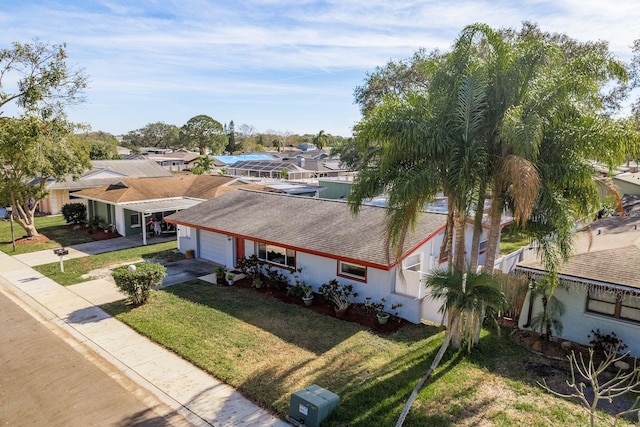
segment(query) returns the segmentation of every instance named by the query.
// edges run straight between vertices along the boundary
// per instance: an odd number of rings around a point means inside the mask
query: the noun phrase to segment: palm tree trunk
[[[453,261],[455,270],[460,271],[464,271],[465,251],[466,247],[465,240],[465,231],[466,215],[458,215],[454,221],[455,227],[455,253]]]
[[[454,327],[457,327],[457,318],[452,324],[448,325],[447,332],[443,342],[430,367],[414,388],[401,413],[397,422],[396,427],[400,427],[402,426],[419,391],[432,374],[439,364],[445,353],[451,340]]]
[[[480,238],[482,234],[482,222],[484,211],[485,193],[486,187],[483,183],[479,191],[474,220],[474,227],[471,248],[471,252],[469,261],[470,265],[470,272],[475,273],[478,266],[479,248]]]
[[[502,210],[503,202],[502,198],[494,194],[491,205],[490,214],[490,228],[487,243],[487,250],[484,265],[484,271],[489,274],[493,273],[494,266],[497,253],[501,230]]]
[[[453,271],[453,256],[452,248],[453,244],[454,222],[454,214],[453,210],[450,205],[449,206],[447,215],[446,236],[446,242],[447,243],[443,242],[446,255],[448,263],[448,270]],[[451,200],[447,201],[450,204]]]

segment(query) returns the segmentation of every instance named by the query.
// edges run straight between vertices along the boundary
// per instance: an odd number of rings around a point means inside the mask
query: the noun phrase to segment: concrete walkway
[[[178,356],[147,339],[95,306],[124,298],[112,282],[102,279],[66,287],[61,286],[32,269],[22,259],[38,262],[38,256],[27,257],[28,254],[12,257],[0,251],[0,291],[11,298],[18,298],[40,313],[46,321],[68,332],[78,342],[69,344],[76,346],[80,343],[96,352],[123,374],[151,393],[195,426],[289,426],[246,399],[232,388],[222,383]],[[99,246],[89,242],[88,247],[76,249],[79,253],[94,250]]]

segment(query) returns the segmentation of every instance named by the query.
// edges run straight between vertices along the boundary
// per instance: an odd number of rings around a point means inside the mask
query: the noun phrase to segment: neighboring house
[[[437,213],[423,213],[419,215],[415,230],[407,236],[401,258],[395,259],[386,242],[385,207],[363,205],[358,216],[353,216],[347,204],[341,201],[269,193],[239,189],[164,218],[167,222],[176,224],[178,229],[178,247],[182,253],[191,248],[198,257],[232,268],[243,258],[254,255],[285,272],[301,268],[300,279],[317,288],[332,279],[353,284],[361,302],[368,296],[376,300],[385,297],[390,304],[403,304],[398,310],[401,317],[418,324],[422,319],[439,322],[442,316],[438,312],[440,303],[429,298],[421,280],[425,274],[435,269],[446,268],[447,260],[439,256],[446,226],[446,215]],[[480,262],[484,261],[486,246],[486,231],[482,238]],[[469,225],[467,232],[469,247],[473,228]]]
[[[612,177],[614,182],[618,187],[620,189],[620,193],[625,194],[640,194],[640,172],[625,172]]]
[[[49,191],[49,195],[39,202],[39,208],[40,212],[52,214],[59,214],[62,206],[68,203],[83,201],[74,198],[74,192],[84,189],[98,187],[117,182],[125,178],[160,177],[168,177],[173,175],[154,162],[145,159],[143,160],[91,160],[92,168],[83,173],[78,179],[74,180],[72,176],[68,176],[60,182],[50,179],[46,187]]]
[[[299,180],[311,178],[313,174],[309,171],[305,170],[294,164],[285,162],[277,159],[268,161],[264,160],[260,161],[254,161],[250,160],[237,162],[231,165],[226,168],[226,174],[236,176],[242,176],[264,178],[274,179],[275,178],[283,178],[283,170],[286,170],[286,178],[292,180]]]
[[[87,189],[76,193],[77,196],[87,200],[89,220],[98,216],[101,222],[114,226],[118,233],[123,236],[142,235],[145,245],[147,231],[145,226],[152,217],[161,220],[167,215],[195,205],[228,191],[247,186],[235,185],[236,179],[228,177],[204,175],[180,175],[162,178],[123,179],[116,183],[97,188]],[[263,188],[262,186],[254,185],[248,188]]]
[[[561,338],[583,344],[588,344],[593,330],[600,329],[601,333],[606,334],[613,332],[627,345],[633,356],[640,357],[640,342],[637,338],[640,334],[640,216],[622,218],[618,217],[605,218],[590,224],[590,230],[578,232],[574,254],[561,268],[559,272],[560,283],[553,295],[565,304],[566,312],[560,319],[563,325]],[[546,273],[537,258],[531,258],[518,264],[515,271],[534,280]],[[519,323],[519,327],[529,326],[530,319],[543,309],[540,300],[535,301],[529,317],[529,294],[525,301]]]
[[[214,160],[214,165],[218,167],[226,167],[238,162],[245,161],[271,161],[277,158],[269,154],[261,153],[246,153],[248,154],[226,155],[218,155],[212,156]]]
[[[170,171],[178,171],[189,170],[192,168],[195,161],[201,155],[198,153],[189,151],[182,149],[171,152],[165,152],[161,154],[148,154],[147,157],[157,163],[164,168]]]
[[[296,148],[304,152],[317,150],[317,148],[315,144],[306,142],[296,146]]]

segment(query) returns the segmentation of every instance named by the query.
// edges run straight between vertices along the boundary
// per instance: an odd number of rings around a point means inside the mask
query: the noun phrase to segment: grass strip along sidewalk
[[[151,259],[171,261],[185,258],[182,254],[176,252],[177,244],[175,240],[169,242],[161,243],[108,252],[75,259],[64,260],[64,273],[60,272],[60,266],[59,262],[52,263],[34,267],[35,270],[48,277],[60,284],[66,286],[91,280],[91,277],[81,277],[94,269],[105,268],[118,264],[135,261],[141,259]]]

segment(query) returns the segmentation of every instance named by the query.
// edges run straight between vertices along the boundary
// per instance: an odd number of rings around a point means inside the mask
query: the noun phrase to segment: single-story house
[[[435,269],[446,268],[447,261],[439,256],[446,226],[446,214],[421,212],[414,232],[408,234],[401,257],[395,259],[385,240],[385,207],[364,205],[358,215],[354,217],[345,201],[313,198],[239,189],[169,216],[164,220],[177,226],[179,250],[184,253],[191,248],[196,256],[232,268],[243,258],[254,255],[287,273],[301,268],[300,279],[317,288],[332,279],[353,285],[360,301],[367,297],[377,300],[384,297],[391,304],[403,304],[398,310],[400,316],[416,324],[423,319],[438,322],[443,318],[437,312],[441,304],[430,299],[421,281],[423,275]],[[480,263],[484,261],[486,242],[481,247]],[[469,225],[467,232],[470,237],[473,229]]]
[[[86,171],[75,181],[72,176],[68,176],[58,182],[52,177],[46,187],[49,191],[49,195],[39,202],[39,208],[40,212],[52,214],[59,214],[62,206],[68,203],[81,202],[82,200],[74,199],[74,192],[84,189],[98,187],[117,182],[125,178],[142,178],[169,177],[173,175],[153,161],[146,159],[142,160],[95,160],[91,161],[92,168]]]
[[[191,207],[228,191],[248,186],[244,184],[237,184],[237,180],[229,177],[205,175],[179,175],[162,178],[139,178],[123,179],[116,183],[96,188],[79,191],[76,196],[87,200],[88,210],[87,214],[89,219],[99,217],[102,222],[110,224],[123,236],[142,235],[146,245],[147,230],[145,226],[152,217],[162,221],[164,217],[177,211]],[[249,188],[263,188],[258,185],[249,185]]]
[[[192,169],[195,160],[199,158],[201,154],[182,149],[180,149],[175,151],[158,154],[148,154],[147,157],[157,163],[164,168],[170,171],[180,171]]]
[[[565,304],[566,311],[560,319],[563,325],[563,331],[560,338],[583,344],[588,344],[593,330],[599,329],[604,335],[613,332],[627,345],[630,352],[636,357],[640,357],[640,342],[637,338],[640,333],[640,217],[611,217],[601,219],[591,224],[588,230],[579,232],[576,238],[574,253],[568,262],[561,266],[559,273],[560,282],[554,293],[555,297]],[[534,281],[546,273],[538,259],[534,257],[521,262],[515,268],[516,273],[526,275]],[[542,304],[539,299],[534,302],[529,315],[530,294],[526,297],[518,326],[524,328],[529,327],[530,319],[542,310]]]

